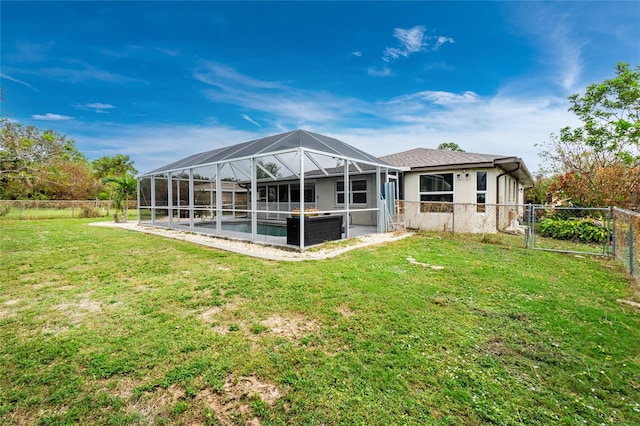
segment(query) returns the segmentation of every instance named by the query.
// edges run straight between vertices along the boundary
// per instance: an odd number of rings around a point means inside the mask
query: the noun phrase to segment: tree
[[[444,142],[440,144],[439,144],[437,148],[438,150],[442,150],[458,152],[465,152],[459,145],[453,142]]]
[[[561,129],[559,135],[552,134],[549,141],[537,146],[541,148],[540,156],[546,161],[542,172],[556,175],[556,181],[548,187],[554,200],[566,201],[577,205],[604,206],[631,202],[638,197],[626,192],[631,188],[638,188],[634,179],[640,166],[640,66],[636,66],[634,71],[625,63],[619,63],[616,67],[616,77],[589,85],[582,96],[577,94],[569,96],[570,105],[569,110],[575,113],[582,123],[582,127],[572,128],[568,126]],[[631,177],[627,186],[621,184]]]
[[[117,154],[113,156],[103,156],[91,162],[91,167],[96,178],[103,182],[104,187],[100,192],[99,197],[102,199],[113,199],[116,189],[116,184],[112,182],[104,183],[107,178],[121,178],[127,175],[133,176],[138,172],[133,165],[133,162],[128,155]]]
[[[115,190],[113,199],[116,210],[116,214],[114,216],[115,221],[119,222],[117,211],[120,210],[123,212],[123,218],[124,222],[127,222],[128,205],[131,198],[137,194],[137,181],[132,175],[125,175],[118,178],[106,178],[103,183],[113,183],[115,186]]]
[[[545,174],[540,173],[535,177],[534,186],[526,190],[525,197],[527,203],[536,204],[546,204],[552,201],[549,192],[549,186],[553,180],[549,177],[543,175]]]
[[[276,163],[272,162],[264,162],[261,160],[257,161],[258,166],[256,169],[256,175],[257,179],[261,179],[270,178],[272,175],[276,177],[280,177],[280,167]]]
[[[640,167],[629,167],[620,163],[612,166],[598,168],[592,173],[579,173],[574,171],[559,175],[550,184],[548,188],[557,203],[570,204],[585,207],[593,207],[616,206],[626,208],[638,205],[640,193]]]
[[[102,180],[109,177],[121,177],[128,174],[130,175],[134,175],[138,172],[133,165],[133,162],[128,155],[117,154],[113,156],[103,156],[91,162],[91,165],[96,178]]]
[[[73,170],[78,171],[82,166],[86,168],[87,160],[81,152],[76,149],[74,141],[50,129],[46,130],[41,130],[34,126],[25,126],[5,117],[0,117],[0,198],[16,199],[35,198],[60,198],[60,190],[70,178],[68,174]],[[87,192],[83,193],[77,192],[78,196],[85,199],[93,195]],[[71,163],[78,167],[70,167]],[[67,192],[68,188],[61,192]]]
[[[589,85],[583,97],[575,94],[568,97],[572,105],[569,110],[575,113],[584,124],[582,131],[568,133],[566,137],[575,137],[582,140],[596,151],[607,151],[615,154],[617,158],[627,164],[637,164],[640,158],[640,66],[636,66],[633,72],[627,63],[618,63],[616,67],[617,78],[608,79],[601,83]]]

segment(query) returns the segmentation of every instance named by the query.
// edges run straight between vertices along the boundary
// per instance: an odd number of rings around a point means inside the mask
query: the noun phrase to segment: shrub
[[[541,236],[564,240],[571,240],[576,242],[591,243],[604,243],[607,238],[607,230],[602,222],[589,218],[571,218],[567,219],[561,218],[547,218],[540,223]]]
[[[0,216],[4,216],[8,214],[11,210],[11,204],[8,202],[4,202],[6,203],[0,203]]]
[[[98,211],[96,209],[93,205],[83,205],[80,213],[80,217],[83,218],[94,218],[99,217]]]

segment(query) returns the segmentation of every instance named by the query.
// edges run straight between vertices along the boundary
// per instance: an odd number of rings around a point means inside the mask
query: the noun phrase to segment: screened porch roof
[[[337,139],[304,130],[297,130],[265,137],[225,147],[192,155],[149,172],[141,174],[140,176],[147,176],[211,164],[227,162],[242,159],[265,156],[275,153],[304,149],[370,165],[394,169],[398,168],[382,160]]]

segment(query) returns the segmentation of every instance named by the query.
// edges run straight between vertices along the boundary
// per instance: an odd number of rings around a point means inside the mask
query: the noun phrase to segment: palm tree
[[[137,181],[132,175],[125,175],[118,178],[107,178],[102,182],[107,183],[112,183],[116,186],[113,198],[114,204],[116,209],[116,213],[114,217],[115,222],[119,222],[117,211],[122,209],[123,215],[123,221],[127,223],[127,216],[129,200],[137,193]]]

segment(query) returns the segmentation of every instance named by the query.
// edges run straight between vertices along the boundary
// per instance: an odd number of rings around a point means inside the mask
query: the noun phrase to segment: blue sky
[[[538,144],[567,125],[578,126],[575,116],[567,111],[569,94],[581,93],[588,84],[614,77],[617,61],[640,65],[640,2],[168,2],[1,2],[1,82],[6,100],[2,112],[18,122],[56,130],[73,138],[78,148],[90,159],[121,153],[130,155],[141,173],[198,152],[300,128],[336,137],[377,157],[417,147],[434,147],[443,142],[455,142],[468,152],[521,156],[532,172],[539,168]]]

